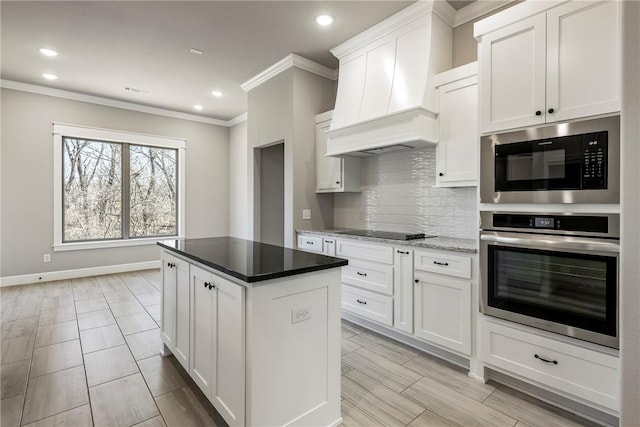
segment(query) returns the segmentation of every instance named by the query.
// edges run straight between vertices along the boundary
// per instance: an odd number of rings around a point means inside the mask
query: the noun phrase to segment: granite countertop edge
[[[405,240],[385,239],[365,236],[361,236],[345,234],[343,229],[322,229],[318,230],[308,229],[297,229],[297,233],[348,239],[405,246],[427,249],[432,249],[463,253],[474,254],[478,253],[478,241],[474,239],[467,239],[448,237],[439,237],[411,240]]]

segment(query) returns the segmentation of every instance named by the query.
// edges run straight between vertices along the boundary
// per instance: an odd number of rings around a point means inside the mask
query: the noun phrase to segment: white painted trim
[[[455,14],[455,10],[447,2],[432,0],[416,1],[416,2],[379,23],[362,32],[343,43],[330,50],[334,56],[340,59],[356,51],[364,46],[374,42],[400,29],[413,22],[421,19],[432,11],[450,25],[453,25],[453,18]]]
[[[140,145],[178,149],[182,149],[186,147],[186,143],[185,139],[181,139],[158,136],[139,133],[113,130],[80,125],[66,124],[57,122],[53,122],[53,133],[61,136],[83,138],[102,141],[123,142]]]
[[[70,270],[65,270],[30,274],[13,276],[0,277],[0,287],[29,284],[58,280],[62,280],[99,275],[119,273],[133,271],[160,268],[160,260],[151,261],[94,267]]]
[[[52,247],[54,252],[60,252],[82,250],[111,248],[150,245],[155,245],[158,241],[182,239],[185,237],[177,236],[157,236],[159,237],[129,239],[96,241],[76,242],[54,244]]]
[[[478,18],[484,15],[515,2],[517,0],[478,0],[456,11],[456,13],[453,26],[456,27]]]
[[[436,88],[443,85],[448,84],[471,77],[477,76],[478,72],[478,61],[476,61],[471,63],[461,66],[455,68],[441,73],[434,76],[433,83]]]
[[[179,119],[210,124],[219,126],[230,127],[234,125],[232,122],[235,118],[228,121],[195,115],[187,113],[132,103],[133,102],[120,101],[103,97],[85,94],[59,89],[2,79],[0,82],[0,87],[15,90],[60,98],[90,103],[124,109]]]
[[[248,113],[244,113],[239,115],[227,121],[228,127],[232,127],[248,120]]]
[[[337,80],[338,76],[337,70],[335,70],[295,54],[290,54],[284,58],[252,78],[241,84],[242,89],[248,92],[249,91],[290,68],[295,67],[308,71],[331,80]]]

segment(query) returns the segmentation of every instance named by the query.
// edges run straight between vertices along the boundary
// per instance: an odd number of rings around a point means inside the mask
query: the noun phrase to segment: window
[[[82,249],[139,244],[154,244],[158,237],[174,237],[182,235],[184,212],[183,170],[184,160],[184,141],[158,137],[58,124],[54,124],[54,139],[56,186],[54,208],[55,225],[54,250]]]

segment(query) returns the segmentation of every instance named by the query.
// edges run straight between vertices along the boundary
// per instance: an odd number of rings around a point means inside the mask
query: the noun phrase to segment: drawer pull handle
[[[409,255],[409,251],[403,251],[397,250],[397,253],[402,254]]]
[[[308,241],[306,241],[307,244],[312,245],[314,244],[314,242]]]
[[[433,264],[443,266],[448,266],[450,265],[446,262],[443,262],[433,261]]]
[[[365,277],[368,275],[365,273],[358,272],[356,273],[360,276],[364,276]]]
[[[542,357],[537,354],[535,354],[534,357],[539,360],[543,362],[552,364],[557,365],[559,361],[553,360],[546,359]]]
[[[331,240],[325,240],[326,243],[330,244],[335,243]]]
[[[363,301],[359,299],[356,300],[356,301],[361,304],[367,305],[366,304],[368,303],[365,301]]]

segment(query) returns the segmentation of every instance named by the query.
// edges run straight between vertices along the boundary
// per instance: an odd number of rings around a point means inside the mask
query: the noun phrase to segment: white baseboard
[[[29,284],[58,280],[63,280],[75,278],[118,273],[141,270],[159,268],[160,264],[160,260],[123,264],[93,267],[78,269],[47,272],[14,276],[0,277],[0,287]]]

